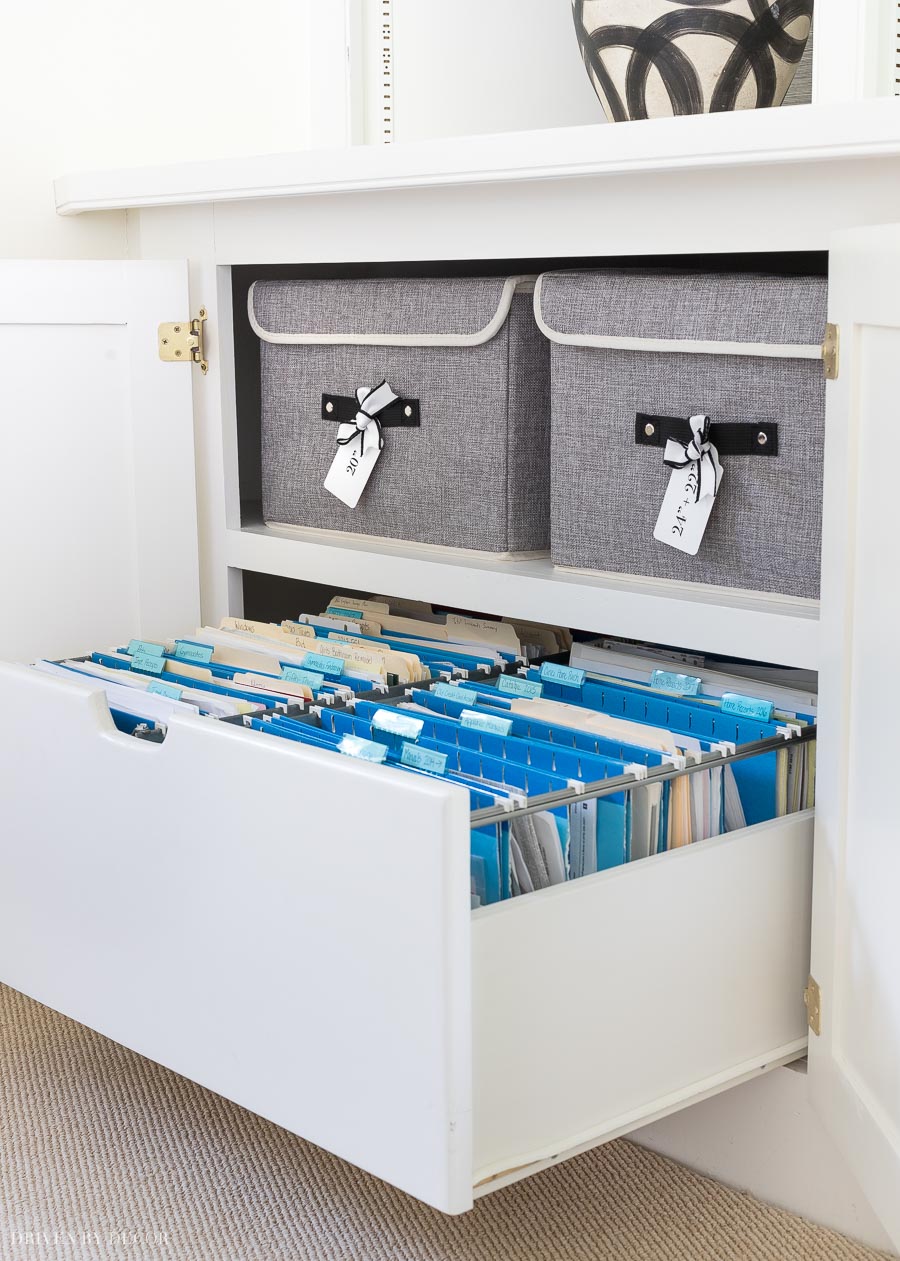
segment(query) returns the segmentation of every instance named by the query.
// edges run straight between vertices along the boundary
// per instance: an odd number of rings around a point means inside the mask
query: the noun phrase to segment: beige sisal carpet
[[[74,1258],[181,1261],[505,1261],[873,1261],[876,1253],[701,1177],[625,1141],[614,1142],[481,1201],[470,1215],[449,1219],[225,1100],[11,991],[0,986],[0,1259],[14,1261]]]

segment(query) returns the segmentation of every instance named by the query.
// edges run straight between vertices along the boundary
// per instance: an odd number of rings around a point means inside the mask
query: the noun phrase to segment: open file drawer
[[[446,1212],[463,1212],[477,1195],[801,1054],[807,1030],[801,995],[808,968],[812,814],[795,815],[472,913],[469,909],[469,817],[466,791],[197,718],[176,718],[159,746],[117,733],[102,695],[16,666],[1,666],[0,685],[10,714],[0,737],[5,814],[0,841],[0,975],[14,987],[327,1148]]]

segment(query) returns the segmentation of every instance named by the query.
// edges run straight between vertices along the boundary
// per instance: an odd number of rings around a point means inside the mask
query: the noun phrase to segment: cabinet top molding
[[[824,162],[900,155],[900,99],[881,98],[836,105],[812,105],[456,138],[405,144],[298,152],[68,174],[54,182],[56,209],[63,216],[91,211],[305,196],[377,190],[577,178],[631,173]]]

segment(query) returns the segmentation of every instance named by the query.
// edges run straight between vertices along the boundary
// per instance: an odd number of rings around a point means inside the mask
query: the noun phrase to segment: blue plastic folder
[[[417,744],[442,753],[450,770],[531,796],[566,789],[577,783],[588,784],[626,773],[626,762],[557,743],[532,740],[467,727],[449,717],[431,719],[418,713],[423,728]],[[583,854],[576,864],[576,874],[616,866],[628,860],[630,832],[629,795],[621,792],[590,802],[589,838],[596,855]],[[371,723],[379,707],[376,703],[358,701],[354,713],[337,711],[322,715],[322,722],[334,730],[367,738],[374,733]],[[568,816],[565,809],[553,813],[567,824],[560,829],[568,832]],[[434,697],[430,698],[452,708],[458,703]],[[578,836],[584,838],[586,829],[580,826]]]
[[[153,730],[158,729],[158,725],[153,719],[145,719],[110,706],[110,713],[116,728],[126,734],[133,735],[138,728],[143,727]]]
[[[172,671],[165,671],[165,681],[183,687],[198,688],[212,693],[259,704],[263,698],[258,690],[248,689],[225,685],[222,681],[218,683],[200,680],[190,676],[182,675]],[[90,659],[94,662],[113,669],[127,671],[132,668],[129,661],[103,652],[93,652]],[[136,673],[147,673],[137,669]]]
[[[416,704],[433,710],[438,714],[457,719],[466,708],[473,708],[488,713],[505,710],[512,723],[511,734],[530,740],[552,744],[554,748],[567,747],[617,759],[623,762],[657,766],[665,759],[656,751],[613,740],[574,728],[548,724],[511,711],[509,701],[489,685],[465,681],[464,689],[478,692],[483,699],[473,704],[437,696],[426,690],[412,689],[410,699]],[[359,702],[357,712],[362,710]]]
[[[730,742],[738,745],[777,737],[784,724],[722,714],[720,706],[701,699],[650,693],[643,689],[630,687],[624,682],[617,686],[588,679],[580,689],[543,680],[544,696],[631,720],[669,729],[673,734],[691,737],[711,743]],[[733,770],[748,825],[777,817],[777,789],[778,757],[788,755],[786,746],[783,754],[769,753],[734,763]],[[528,678],[540,679],[540,671],[533,669],[528,672]]]
[[[249,671],[246,667],[234,667],[210,661],[194,663],[209,671],[214,680],[218,680],[220,684],[228,686],[228,694],[243,699],[255,699],[258,703],[259,695],[253,696],[253,689],[241,689],[239,684],[235,690],[232,680],[237,674],[252,673],[261,679],[271,679],[273,689],[277,690],[277,685],[281,676],[258,670]],[[319,693],[336,697],[342,688],[355,692],[361,689],[361,680],[342,675],[325,681]],[[111,665],[115,668],[128,668],[130,663],[106,656],[102,663]],[[161,654],[160,659],[177,665],[182,659],[168,652]],[[190,685],[206,689],[210,686],[208,682],[192,680]],[[178,678],[177,672],[166,670],[166,678]],[[102,654],[94,653],[92,658],[99,659]],[[127,650],[119,649],[120,654],[127,655]],[[279,662],[284,667],[291,663]],[[140,670],[136,665],[129,667]]]
[[[709,751],[723,742],[740,744],[778,736],[782,728],[780,724],[722,714],[718,705],[696,699],[649,693],[646,689],[589,681],[580,686],[553,683],[541,677],[540,671],[532,667],[525,677],[542,685],[543,697],[621,718],[670,730],[677,741],[679,735],[699,742],[702,751]],[[734,764],[734,773],[748,824],[771,819],[777,815],[776,784],[779,753],[769,753]],[[590,742],[597,752],[612,753],[617,747],[624,762],[658,766],[665,758],[638,747],[621,745],[572,729],[553,727],[528,719],[521,714],[512,716],[516,734],[538,735],[554,743],[561,739],[572,739],[579,748]],[[510,708],[509,698],[497,690],[495,681],[465,684],[479,693],[479,704],[501,712]],[[446,712],[458,713],[463,706],[433,698],[426,700],[427,693],[413,693],[417,703],[438,708],[446,705]],[[668,808],[668,794],[664,794],[664,809]]]

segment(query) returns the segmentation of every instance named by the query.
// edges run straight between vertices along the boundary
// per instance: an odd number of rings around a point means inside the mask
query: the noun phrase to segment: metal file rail
[[[817,734],[817,726],[802,728],[786,727],[783,734],[737,747],[734,752],[701,754],[698,759],[685,766],[662,766],[638,775],[626,774],[572,788],[527,798],[522,804],[500,805],[473,811],[470,817],[472,828],[508,821],[512,817],[522,816],[598,798],[650,784],[660,783],[704,770],[814,741]]]

